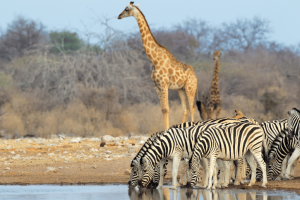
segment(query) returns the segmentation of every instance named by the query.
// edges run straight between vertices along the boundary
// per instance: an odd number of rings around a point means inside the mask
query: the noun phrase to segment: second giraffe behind
[[[213,114],[216,110],[216,119],[219,118],[220,112],[222,107],[221,104],[221,99],[219,91],[218,79],[219,71],[220,58],[221,54],[220,51],[215,50],[214,55],[213,62],[214,60],[215,64],[212,81],[211,86],[209,91],[202,96],[201,101],[197,101],[197,106],[201,116],[202,120],[205,120],[212,119],[213,115]]]
[[[169,89],[174,90],[178,90],[184,112],[182,122],[185,122],[190,109],[191,115],[191,121],[194,121],[194,116],[195,108],[194,101],[195,93],[197,89],[197,78],[193,68],[189,65],[182,63],[175,59],[171,53],[164,47],[158,43],[151,33],[149,26],[143,14],[138,7],[133,5],[132,1],[119,16],[118,19],[133,16],[137,21],[140,31],[144,48],[146,53],[151,61],[154,67],[152,72],[151,77],[155,85],[155,88],[159,98],[163,115],[164,122],[164,126],[165,130],[169,129],[169,114],[168,91]]]

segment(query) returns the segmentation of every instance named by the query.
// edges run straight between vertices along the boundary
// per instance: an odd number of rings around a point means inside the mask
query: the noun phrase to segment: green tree
[[[55,53],[68,53],[79,50],[83,45],[83,43],[76,32],[63,31],[61,32],[53,31],[49,34],[50,40],[53,46],[50,50],[50,52]]]

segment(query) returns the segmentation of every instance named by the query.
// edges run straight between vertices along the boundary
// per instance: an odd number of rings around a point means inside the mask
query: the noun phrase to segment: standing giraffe
[[[140,31],[144,48],[146,53],[154,66],[151,75],[151,77],[155,85],[155,88],[159,98],[164,120],[164,128],[167,130],[169,127],[169,114],[168,91],[169,89],[174,90],[178,90],[184,112],[182,122],[185,122],[190,109],[191,115],[191,120],[194,121],[194,114],[195,108],[194,101],[195,93],[197,89],[197,78],[193,68],[186,64],[180,62],[174,58],[170,52],[156,41],[151,32],[148,24],[143,14],[138,7],[133,5],[134,2],[130,2],[125,9],[119,16],[118,19],[120,19],[131,16],[135,17],[137,21]]]
[[[221,104],[221,99],[219,91],[218,81],[220,58],[221,55],[220,52],[215,50],[214,55],[213,61],[215,62],[214,72],[213,74],[212,83],[210,89],[207,93],[203,95],[201,100],[202,104],[199,100],[197,103],[197,106],[199,110],[201,118],[204,120],[208,119],[212,119],[212,115],[216,109],[216,119],[219,118],[220,112],[222,107]]]

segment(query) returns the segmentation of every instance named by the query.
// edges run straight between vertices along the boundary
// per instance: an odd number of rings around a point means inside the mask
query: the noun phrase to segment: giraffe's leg
[[[218,119],[219,118],[222,106],[221,105],[217,105],[216,112],[216,119]]]
[[[207,116],[206,108],[205,107],[203,103],[201,105],[202,115],[201,116],[202,120],[206,120]]]
[[[185,86],[185,90],[187,98],[188,98],[189,108],[191,115],[191,120],[193,123],[194,119],[195,105],[194,100],[197,87],[197,79],[192,79],[194,80],[188,80]]]
[[[207,110],[207,119],[212,119],[213,111],[214,113],[213,107],[208,107]]]
[[[179,96],[181,100],[182,107],[184,112],[182,120],[182,123],[186,121],[186,118],[188,114],[189,110],[188,106],[187,106],[188,104],[186,103],[188,103],[186,94],[184,90],[183,89],[179,89],[178,92]]]
[[[160,89],[157,85],[155,88],[159,98],[163,115],[164,122],[164,126],[165,130],[168,130],[169,128],[169,112],[168,95],[168,85],[166,84],[162,86],[161,87]]]

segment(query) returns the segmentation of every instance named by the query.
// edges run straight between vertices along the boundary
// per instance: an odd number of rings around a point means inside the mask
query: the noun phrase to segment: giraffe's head
[[[218,61],[221,55],[220,50],[217,51],[216,49],[214,53],[213,61],[216,61],[214,62]]]
[[[120,19],[131,16],[133,16],[138,12],[136,12],[138,7],[138,3],[135,7],[134,4],[133,6],[134,2],[130,2],[130,4],[128,4],[123,12],[119,15],[118,19]]]

